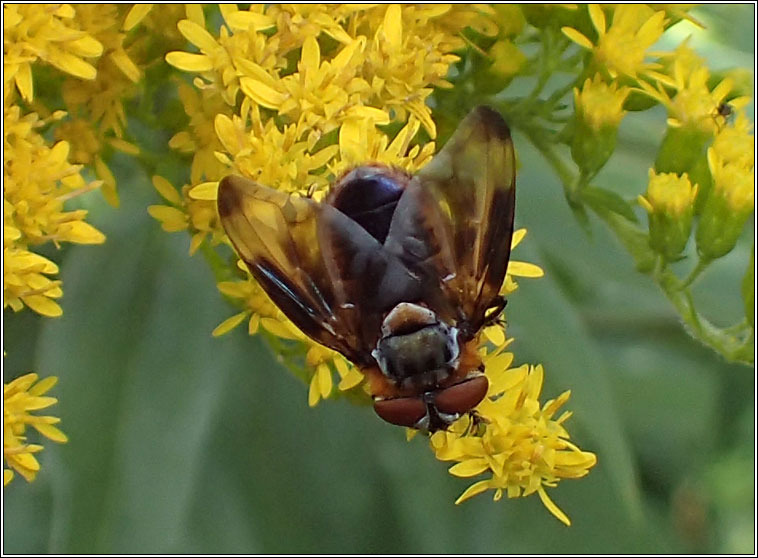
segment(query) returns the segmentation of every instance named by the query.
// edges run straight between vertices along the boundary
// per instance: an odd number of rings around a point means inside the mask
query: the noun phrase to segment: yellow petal
[[[175,232],[187,229],[187,217],[185,213],[173,207],[158,205],[153,205],[148,207],[148,213],[154,218],[160,221],[163,229],[168,232]]]
[[[189,254],[190,256],[194,255],[201,245],[206,236],[206,232],[198,232],[192,236],[189,249]]]
[[[515,261],[509,261],[507,272],[510,275],[520,277],[538,278],[544,276],[544,271],[537,265],[525,262]]]
[[[483,458],[475,458],[471,459],[468,459],[450,467],[448,471],[452,475],[460,477],[471,477],[479,474],[489,469],[489,466],[487,460]]]
[[[256,334],[258,331],[260,323],[260,315],[256,313],[252,314],[248,324],[248,334],[252,336]]]
[[[123,72],[125,76],[133,82],[136,83],[141,79],[141,71],[122,48],[111,53],[110,57],[114,64]]]
[[[402,17],[401,6],[394,4],[388,7],[384,17],[383,28],[384,36],[387,42],[393,50],[398,50],[402,45]]]
[[[333,386],[331,370],[325,363],[321,363],[317,368],[319,391],[322,398],[326,398],[330,395]]]
[[[17,87],[23,98],[28,102],[33,101],[33,82],[31,70],[31,64],[25,63],[20,65],[14,79]]]
[[[594,47],[593,43],[581,33],[574,29],[565,25],[561,30],[567,37],[579,45],[587,49],[593,49]]]
[[[279,320],[278,319],[266,317],[267,318],[261,318],[261,325],[268,331],[273,334],[285,339],[297,340],[299,338],[295,332]]]
[[[197,200],[215,201],[217,199],[218,185],[220,183],[216,182],[204,182],[193,187],[188,194],[190,198]]]
[[[91,80],[95,78],[97,73],[95,67],[76,56],[66,52],[58,50],[54,50],[50,52],[48,60],[51,64],[59,69],[76,77],[83,79]]]
[[[309,386],[308,403],[310,407],[314,407],[318,403],[320,399],[320,394],[318,384],[318,374],[314,374],[312,378]]]
[[[261,31],[273,27],[275,23],[273,19],[269,16],[264,14],[246,11],[235,11],[231,12],[223,13],[224,20],[233,31],[248,31],[251,27],[255,31]]]
[[[247,312],[241,312],[236,314],[225,320],[214,329],[212,333],[212,337],[218,337],[227,333],[236,327],[244,320],[247,315]]]
[[[127,14],[122,27],[124,31],[129,31],[143,20],[153,8],[153,4],[135,4]]]
[[[15,456],[14,459],[21,466],[29,471],[39,471],[40,467],[39,463],[35,457],[30,453],[20,453]],[[27,448],[31,450],[31,447]]]
[[[475,483],[466,489],[458,498],[455,503],[457,505],[468,499],[481,493],[485,491],[489,488],[489,481],[485,481],[487,480]]]
[[[217,136],[226,150],[232,155],[236,155],[240,151],[241,147],[236,127],[232,119],[223,114],[218,114],[214,121],[214,127]]]
[[[511,250],[518,246],[523,239],[527,233],[527,228],[522,228],[513,232],[511,243]]]
[[[501,325],[495,325],[489,326],[484,329],[484,332],[486,336],[494,345],[499,347],[501,345],[505,342],[505,333]]]
[[[180,70],[194,72],[201,72],[213,69],[213,64],[210,58],[203,54],[194,54],[185,52],[175,51],[165,55],[166,62]]]
[[[543,487],[540,487],[537,491],[542,502],[549,511],[558,519],[567,526],[571,526],[571,522],[564,512],[561,511],[557,506],[549,497]]]
[[[50,376],[41,380],[28,390],[28,393],[33,396],[39,396],[45,393],[50,389],[57,383],[58,379],[56,376]]]
[[[341,391],[345,391],[350,389],[360,384],[363,380],[363,375],[356,367],[351,367],[347,374],[343,376],[338,386]]]
[[[313,35],[306,38],[302,47],[301,54],[301,59],[299,67],[300,71],[304,76],[306,89],[312,89],[315,84],[320,64],[320,51],[318,43]]]
[[[207,30],[191,20],[182,20],[178,22],[177,26],[181,34],[188,40],[206,53],[218,49],[219,45],[211,34]]]
[[[35,429],[43,435],[49,439],[55,442],[61,443],[65,443],[68,441],[68,437],[60,430],[56,427],[49,424],[34,424]]]
[[[247,77],[240,78],[240,85],[243,93],[249,97],[258,104],[264,107],[272,109],[278,109],[287,97],[283,94],[257,80]]]
[[[111,172],[109,168],[101,158],[97,157],[95,161],[95,170],[97,175],[103,182],[101,192],[106,200],[112,207],[119,207],[119,200],[117,190],[115,177]]]
[[[80,244],[100,244],[104,243],[106,238],[104,234],[91,225],[83,221],[75,221],[61,224],[59,228],[59,239]]]
[[[67,47],[72,54],[84,57],[95,57],[100,56],[103,52],[103,45],[94,38],[86,34],[85,36],[73,41],[67,43]]]
[[[42,315],[49,317],[58,317],[62,315],[62,308],[55,302],[49,298],[41,295],[31,295],[27,296],[22,296],[21,299],[30,309]]]
[[[169,202],[176,205],[180,205],[182,201],[181,197],[179,193],[168,180],[156,174],[152,179],[153,185],[160,195]]]
[[[592,22],[600,37],[604,36],[606,31],[606,22],[604,13],[601,7],[597,4],[590,4],[588,7],[589,14]]]
[[[125,153],[136,156],[140,154],[139,147],[120,138],[111,138],[107,141],[116,149]]]
[[[364,148],[361,141],[361,122],[357,119],[349,119],[344,122],[340,128],[339,133],[339,145],[341,157],[344,161],[351,162],[355,162],[361,158]]]
[[[204,28],[205,26],[205,19],[203,9],[203,5],[197,4],[186,4],[185,7],[185,12],[187,19],[191,21]]]

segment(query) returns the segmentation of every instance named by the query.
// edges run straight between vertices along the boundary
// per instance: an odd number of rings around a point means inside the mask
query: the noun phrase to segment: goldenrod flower
[[[181,84],[180,95],[191,120],[190,127],[171,138],[171,147],[194,155],[191,183],[180,192],[158,176],[153,184],[169,204],[149,208],[166,230],[189,230],[194,233],[192,246],[197,247],[192,204],[215,202],[219,177],[231,171],[278,190],[322,199],[332,182],[349,168],[369,161],[382,163],[415,172],[433,158],[436,143],[418,138],[422,126],[432,140],[437,130],[426,102],[434,87],[451,87],[446,78],[451,64],[459,60],[454,51],[466,45],[459,32],[469,25],[490,38],[498,34],[491,9],[450,6],[345,5],[340,7],[273,5],[242,11],[230,5],[221,9],[225,24],[217,35],[207,31],[203,13],[195,11],[179,24],[179,30],[200,52],[170,52],[165,59],[176,68],[198,74],[193,83],[199,94]],[[339,391],[365,389],[364,375],[340,354],[308,339],[271,301],[257,282],[247,272],[244,280],[219,282],[218,287],[239,309],[216,327],[212,335],[219,336],[246,322],[249,335],[263,331],[302,359],[290,367],[309,383],[308,402],[311,407],[334,393],[336,377]],[[518,393],[520,384],[502,379],[513,357],[502,352],[509,342],[502,325],[495,324],[482,331],[482,349],[492,388],[482,411],[484,436],[515,439],[529,420],[520,402],[515,410],[503,407],[509,392]],[[518,493],[525,495],[538,491],[545,502],[549,502],[543,486],[552,486],[560,477],[581,476],[594,464],[594,457],[571,446],[560,424],[565,417],[549,422],[563,399],[541,410],[536,432],[543,437],[544,457],[536,456],[536,446],[528,449],[536,458],[532,476]],[[539,277],[544,273],[537,265],[511,260],[501,292],[508,295],[518,288],[514,277]],[[453,436],[466,448],[485,439],[471,428]],[[517,482],[496,467],[493,487]],[[524,238],[525,230],[516,231],[511,242],[514,247]],[[537,401],[532,379],[525,393]],[[220,232],[217,222],[208,222],[208,233]],[[519,422],[514,431],[504,429],[507,420]],[[616,100],[617,88],[608,88],[610,97]],[[526,405],[531,413],[535,404],[530,400]],[[490,343],[498,350],[486,352]]]
[[[3,4],[4,39],[4,79],[5,83],[14,82],[25,101],[31,101],[34,93],[31,66],[38,60],[44,61],[64,72],[85,80],[93,80],[96,75],[96,68],[87,60],[99,57],[103,51],[103,45],[86,31],[80,29],[76,9],[69,4]]]
[[[48,439],[60,443],[68,442],[67,436],[54,425],[60,422],[59,418],[51,416],[40,416],[30,413],[58,403],[56,398],[44,396],[57,382],[57,377],[51,377],[38,381],[38,374],[29,373],[4,385],[4,460],[9,468],[4,469],[4,485],[8,484],[14,476],[14,470],[29,482],[35,478],[40,468],[39,463],[33,454],[43,450],[41,445],[27,443],[26,428],[31,426]]]
[[[684,42],[673,53],[662,55],[660,59],[666,63],[666,71],[670,77],[664,85],[659,81],[655,86],[643,81],[639,82],[643,91],[666,107],[669,115],[668,125],[676,128],[683,127],[693,129],[707,135],[715,134],[719,127],[717,109],[733,89],[733,81],[729,78],[722,80],[711,90],[709,86],[710,72],[704,61]],[[737,106],[741,107],[750,102],[748,98],[736,99]],[[669,92],[673,89],[673,95]]]
[[[703,258],[710,259],[721,257],[733,248],[746,220],[754,210],[755,181],[754,170],[754,138],[749,132],[749,122],[743,114],[739,114],[734,127],[728,127],[718,134],[713,145],[708,151],[708,163],[713,182],[711,189],[704,203],[696,234],[698,250]]]
[[[617,128],[626,113],[623,109],[624,102],[629,92],[629,87],[618,87],[617,82],[609,85],[603,81],[599,74],[591,80],[586,78],[581,91],[574,87],[574,97],[577,119],[586,123],[592,131],[598,132],[607,127]]]
[[[214,201],[216,197],[200,196],[194,197],[189,194],[194,189],[188,185],[183,186],[181,195],[164,177],[154,176],[152,182],[158,193],[172,205],[152,205],[148,207],[148,213],[160,222],[163,229],[168,232],[176,232],[187,230],[192,234],[189,250],[190,255],[194,254],[206,238],[210,237],[211,244],[216,245],[225,237],[220,227]]]
[[[545,487],[555,487],[561,478],[579,478],[586,475],[598,460],[593,453],[582,451],[569,440],[569,435],[562,425],[572,414],[566,411],[559,418],[553,418],[559,408],[568,400],[570,392],[565,392],[556,399],[541,405],[539,399],[544,371],[541,365],[512,367],[514,354],[504,351],[514,339],[507,338],[503,325],[496,324],[483,329],[480,350],[489,382],[487,397],[475,408],[473,416],[464,416],[451,426],[449,430],[436,432],[431,436],[430,445],[439,460],[458,462],[449,469],[451,474],[462,477],[471,477],[485,473],[491,474],[488,479],[475,482],[455,502],[460,503],[489,489],[495,490],[494,499],[499,500],[505,492],[509,498],[531,495],[536,492],[549,511],[565,524],[570,525],[569,519],[548,497]],[[544,274],[537,265],[511,261],[502,293],[509,294],[516,289],[510,274],[538,278]],[[514,233],[512,248],[525,237],[526,229],[520,229]]]
[[[600,69],[605,69],[611,77],[624,76],[635,79],[639,76],[647,75],[661,77],[654,71],[660,67],[659,63],[646,61],[647,50],[662,36],[666,22],[666,15],[664,11],[658,11],[643,4],[629,5],[613,5],[612,23],[608,26],[603,8],[596,4],[590,4],[588,8],[590,17],[598,36],[595,43],[577,30],[567,26],[562,28],[563,33],[580,46],[592,51],[594,64]]]
[[[687,174],[680,176],[673,173],[657,173],[651,168],[649,174],[649,183],[646,197],[639,196],[639,202],[648,212],[651,246],[669,260],[673,260],[677,258],[684,248],[689,237],[694,209],[694,204],[698,189],[698,184],[692,185]]]
[[[647,197],[639,196],[640,204],[650,213],[658,211],[663,212],[673,217],[678,218],[691,209],[697,190],[697,185],[692,186],[686,174],[680,177],[672,173],[662,173],[658,174],[651,168],[649,174],[649,183],[647,193]]]
[[[4,307],[10,306],[17,312],[26,305],[42,315],[53,317],[61,315],[61,308],[53,299],[61,297],[60,281],[52,280],[45,276],[56,274],[59,270],[54,263],[30,251],[30,247],[50,241],[54,243],[69,242],[84,244],[98,244],[105,241],[104,235],[84,221],[87,210],[64,211],[65,201],[99,186],[99,183],[87,183],[80,173],[81,166],[69,163],[69,144],[64,141],[57,142],[51,149],[36,129],[47,123],[33,113],[22,116],[20,107],[14,105],[4,109],[4,165],[3,169],[4,235]]]
[[[566,525],[570,525],[570,520],[549,497],[545,487],[555,487],[562,478],[579,478],[585,476],[597,461],[595,454],[581,450],[571,442],[563,424],[572,414],[567,411],[554,419],[556,412],[569,398],[570,392],[564,392],[556,399],[541,404],[539,400],[544,372],[542,366],[522,366],[512,369],[513,354],[502,351],[508,341],[493,351],[487,353],[484,359],[490,386],[487,396],[476,408],[474,418],[466,416],[453,424],[449,431],[436,432],[430,439],[430,445],[439,460],[458,462],[448,470],[455,476],[471,477],[487,473],[489,478],[476,482],[461,494],[456,503],[460,503],[487,490],[494,490],[494,500],[500,500],[504,492],[509,498],[528,496],[536,492],[547,509]]]
[[[126,31],[135,27],[149,15],[149,10],[129,8],[125,5],[97,4],[85,4],[76,7],[76,24],[101,44],[103,51],[95,66],[96,74],[91,81],[84,82],[77,79],[67,79],[62,86],[62,96],[67,109],[73,118],[67,125],[58,127],[55,131],[56,138],[76,145],[74,162],[86,163],[94,162],[94,169],[99,179],[103,181],[102,194],[111,205],[118,206],[119,202],[116,181],[102,155],[103,147],[109,146],[132,155],[139,154],[139,148],[124,139],[126,123],[125,101],[137,95],[139,91],[137,84],[142,78],[143,68],[149,61],[145,57],[143,42],[137,39],[137,32],[129,35]],[[83,128],[89,128],[82,136]]]
[[[586,174],[591,175],[597,172],[607,161],[615,149],[618,125],[626,113],[622,108],[630,89],[623,86],[619,88],[617,83],[608,86],[598,73],[592,80],[586,79],[581,90],[574,88],[575,118],[575,125],[571,148],[572,157]]]

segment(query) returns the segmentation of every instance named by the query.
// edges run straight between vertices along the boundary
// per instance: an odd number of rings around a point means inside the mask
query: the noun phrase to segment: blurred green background
[[[45,443],[38,480],[29,485],[18,476],[3,492],[5,553],[601,553],[754,552],[755,370],[728,363],[686,336],[667,301],[650,280],[634,271],[631,259],[596,219],[588,236],[576,222],[566,204],[557,179],[523,138],[515,136],[522,165],[518,179],[517,225],[530,231],[512,258],[540,264],[547,273],[542,280],[522,280],[507,309],[516,362],[544,363],[546,374],[543,401],[571,388],[569,431],[580,448],[597,453],[599,462],[586,479],[564,481],[548,493],[574,522],[567,529],[546,511],[537,497],[494,502],[485,494],[456,507],[453,500],[473,481],[451,477],[420,437],[408,443],[403,430],[381,422],[371,410],[332,400],[308,409],[307,387],[282,368],[268,347],[241,327],[220,339],[210,337],[212,329],[235,311],[222,299],[203,257],[188,258],[189,236],[164,233],[145,209],[159,200],[148,179],[126,156],[113,161],[123,204],[117,211],[90,196],[91,221],[108,236],[105,246],[68,247],[52,255],[62,266],[64,316],[44,320],[29,312],[4,316],[5,382],[29,370],[61,378],[51,394],[60,399],[50,413],[61,417],[69,444]],[[754,65],[754,6],[709,5],[692,11],[710,29],[695,33],[690,43],[716,69]],[[631,197],[643,191],[654,150],[664,133],[665,115],[656,110],[629,116],[621,127],[618,151],[596,182]],[[705,313],[734,323],[743,313],[739,287],[755,231],[751,222],[735,250],[707,271],[695,290]],[[670,48],[685,37],[674,32],[665,45]]]

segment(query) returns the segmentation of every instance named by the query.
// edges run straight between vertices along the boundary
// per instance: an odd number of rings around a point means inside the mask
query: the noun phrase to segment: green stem
[[[741,323],[726,329],[719,328],[711,323],[697,311],[690,292],[681,288],[680,281],[673,272],[666,270],[655,274],[656,281],[662,289],[667,297],[677,310],[684,324],[686,330],[696,339],[719,353],[730,362],[737,362],[751,366],[754,362],[752,351],[753,341],[750,333],[752,329],[748,327],[738,327]]]
[[[745,321],[727,328],[719,328],[711,323],[697,311],[691,293],[687,288],[710,263],[702,259],[684,281],[680,280],[665,264],[660,257],[651,262],[645,232],[612,212],[603,213],[599,208],[589,207],[605,222],[635,259],[638,269],[652,276],[676,310],[689,334],[696,339],[717,352],[729,361],[741,363],[750,366],[754,365],[753,347],[754,331]],[[567,165],[546,136],[546,131],[521,120],[517,120],[518,127],[545,158],[560,179],[569,198],[585,180],[577,173],[570,170]]]
[[[680,289],[684,289],[690,286],[695,280],[707,267],[710,264],[711,260],[706,260],[702,259],[699,259],[697,264],[690,273],[684,280],[681,284]]]

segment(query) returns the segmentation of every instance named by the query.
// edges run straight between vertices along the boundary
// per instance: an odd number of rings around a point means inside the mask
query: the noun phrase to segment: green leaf
[[[607,189],[596,187],[586,187],[580,191],[582,199],[597,212],[610,211],[618,214],[624,217],[631,222],[637,223],[638,220],[631,206],[626,200],[616,193]]]

